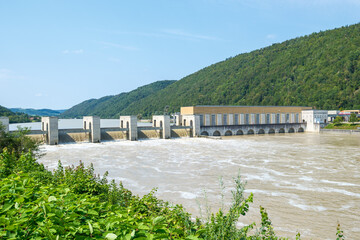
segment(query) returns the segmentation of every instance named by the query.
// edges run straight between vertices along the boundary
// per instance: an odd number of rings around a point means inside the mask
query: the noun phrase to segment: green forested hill
[[[60,115],[60,117],[82,117],[86,115],[94,115],[99,116],[103,118],[116,118],[120,116],[120,114],[129,114],[128,108],[132,108],[132,106],[136,106],[137,102],[142,99],[157,92],[158,91],[174,83],[176,81],[167,80],[163,81],[158,81],[138,88],[130,92],[124,93],[119,94],[114,96],[106,96],[102,98],[98,99],[91,99],[83,102],[71,108]]]
[[[100,116],[109,117],[117,116],[116,113],[127,114],[142,114],[147,117],[156,112],[161,113],[165,106],[169,106],[169,111],[179,111],[181,106],[196,105],[266,105],[311,106],[319,109],[360,108],[360,24],[353,25],[293,39],[248,53],[241,54],[205,68],[174,83],[161,90],[153,92],[147,96],[137,98],[135,102],[122,102],[123,96],[121,94],[109,99],[90,100],[86,103],[88,111],[79,111],[74,107],[72,117],[94,113]],[[96,101],[103,101],[105,105],[98,105]],[[115,105],[120,104],[120,108]]]
[[[0,105],[0,117],[3,116],[9,117],[10,124],[11,123],[22,123],[34,121],[39,121],[39,118],[31,119],[30,120],[30,116],[24,113],[15,113],[8,109]]]
[[[8,116],[15,115],[15,113],[14,113],[10,110],[0,105],[0,116]]]
[[[66,110],[61,110],[43,109],[39,109],[25,108],[27,109],[21,108],[10,108],[11,111],[17,113],[25,113],[31,116],[56,116],[60,114]]]
[[[129,112],[133,114],[139,113],[148,114],[157,111],[161,111],[167,104],[170,111],[178,111],[180,106],[197,105],[296,105],[315,107],[319,109],[360,108],[360,24],[350,26],[309,35],[290,40],[248,53],[242,54],[210,66],[184,78],[157,93],[138,102]]]

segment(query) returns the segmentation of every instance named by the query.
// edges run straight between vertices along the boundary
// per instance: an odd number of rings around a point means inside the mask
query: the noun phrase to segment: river
[[[64,165],[78,164],[81,159],[86,165],[93,163],[96,172],[102,174],[108,170],[110,178],[121,182],[135,194],[144,195],[154,187],[158,187],[157,196],[162,199],[181,204],[194,215],[200,215],[200,209],[205,209],[204,191],[206,191],[208,205],[215,211],[221,206],[219,176],[223,177],[224,184],[228,187],[226,191],[225,206],[231,202],[229,190],[234,186],[233,179],[239,172],[246,183],[246,195],[252,192],[254,196],[254,203],[250,205],[250,213],[245,217],[240,218],[240,225],[260,220],[259,205],[266,208],[277,234],[294,239],[297,231],[301,233],[302,239],[335,239],[337,222],[340,223],[347,239],[360,239],[360,135],[325,133],[317,134],[307,133],[297,134],[227,137],[220,140],[200,138],[187,138],[166,140],[156,139],[152,140],[104,142],[99,144],[85,143],[40,147],[47,154],[38,161],[52,170],[57,167],[57,161],[61,160]],[[201,211],[204,217],[205,211]]]

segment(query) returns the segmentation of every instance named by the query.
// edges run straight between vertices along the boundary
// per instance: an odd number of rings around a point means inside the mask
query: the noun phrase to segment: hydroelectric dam
[[[83,128],[59,129],[59,121],[58,117],[42,117],[41,124],[41,130],[29,130],[29,136],[41,142],[51,145],[55,145],[63,143],[80,142],[88,142],[97,143],[102,141],[121,140],[121,139],[135,141],[139,139],[156,138],[167,139],[181,137],[195,137],[244,135],[265,134],[276,134],[310,132],[319,132],[321,127],[326,124],[327,117],[327,111],[319,110],[313,110],[308,107],[288,107],[246,106],[193,106],[189,107],[182,107],[180,113],[169,115],[153,115],[151,121],[151,126],[138,126],[137,116],[119,116],[119,127],[100,127],[100,117],[94,116],[84,116],[82,122]],[[4,125],[6,130],[9,131],[9,119],[5,117],[0,117],[0,122]]]

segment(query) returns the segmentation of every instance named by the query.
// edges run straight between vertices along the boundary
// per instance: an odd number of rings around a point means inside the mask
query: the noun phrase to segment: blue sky
[[[160,80],[178,80],[207,66],[233,56],[297,37],[324,30],[331,29],[360,22],[360,0],[170,0],[94,1],[86,0],[69,1],[34,0],[12,1],[0,0],[0,105],[10,107],[66,109],[85,100],[130,91],[140,86]]]

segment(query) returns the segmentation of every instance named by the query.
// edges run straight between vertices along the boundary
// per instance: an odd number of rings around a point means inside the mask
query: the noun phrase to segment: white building
[[[311,132],[319,132],[321,127],[323,127],[328,121],[328,111],[326,110],[303,110],[301,113],[303,121],[307,123],[306,131]]]

